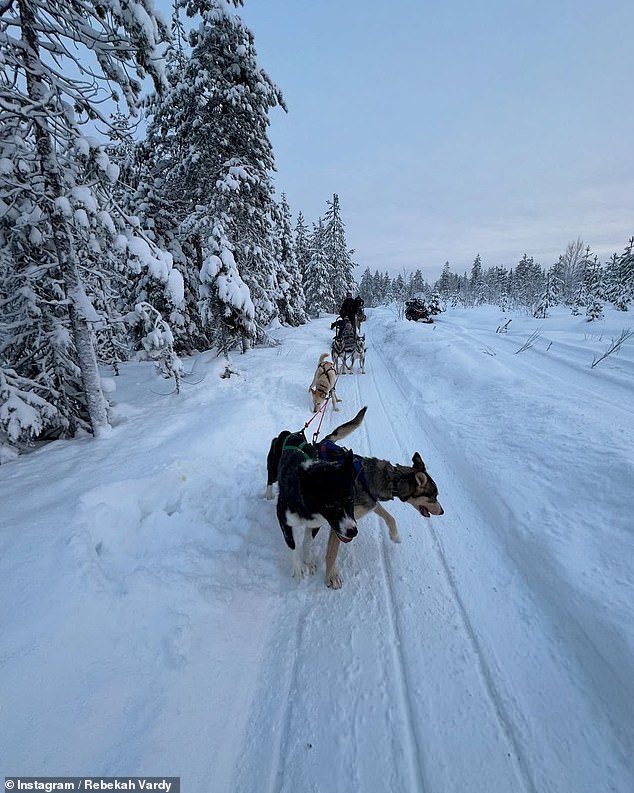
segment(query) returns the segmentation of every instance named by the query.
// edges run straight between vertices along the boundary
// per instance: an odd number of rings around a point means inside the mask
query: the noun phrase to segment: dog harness
[[[319,367],[324,375],[327,376],[330,371],[335,371],[333,364],[330,362],[325,361],[320,363]],[[332,390],[331,388],[327,389],[321,388],[319,386],[315,386],[315,391],[324,397],[328,396]]]
[[[340,463],[349,451],[344,447],[339,446],[335,442],[328,440],[320,442],[317,449],[318,457],[322,460],[329,462]],[[379,501],[378,497],[370,490],[360,457],[353,454],[353,469],[355,473],[355,481],[358,481],[363,489],[375,504]]]
[[[284,439],[282,447],[282,453],[287,450],[297,450],[304,454],[307,459],[314,459],[315,455],[314,446],[308,442],[303,431],[297,431],[299,432],[291,433]]]

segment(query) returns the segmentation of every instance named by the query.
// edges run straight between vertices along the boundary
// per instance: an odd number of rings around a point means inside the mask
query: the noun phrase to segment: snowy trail
[[[633,344],[592,370],[589,362],[606,347],[606,338],[563,314],[541,323],[515,314],[509,334],[494,334],[501,315],[490,307],[472,311],[454,309],[429,326],[401,321],[388,309],[372,310],[364,327],[368,344],[367,374],[339,378],[340,412],[327,411],[321,436],[368,405],[364,424],[345,441],[357,452],[407,464],[418,450],[438,485],[445,515],[426,520],[400,501],[385,504],[398,522],[402,544],[393,544],[381,519],[367,515],[354,542],[340,550],[344,588],[335,592],[324,585],[326,535],[317,536],[317,575],[296,582],[273,504],[264,499],[266,455],[270,439],[284,428],[300,429],[311,413],[307,389],[320,353],[330,348],[330,317],[273,332],[282,344],[232,358],[233,376],[221,379],[224,363],[207,352],[192,362],[196,375],[180,395],[160,396],[167,386],[143,364],[128,364],[118,383],[110,438],[53,443],[0,470],[0,609],[4,628],[0,658],[0,771],[28,774],[179,774],[183,789],[198,793],[627,793],[634,789],[634,637],[632,630],[634,474]],[[514,354],[536,326],[542,334],[533,349]],[[601,333],[617,333],[623,318],[615,314]]]
[[[236,780],[235,790],[261,792],[263,761],[268,758],[268,791],[306,790],[306,780],[315,779],[315,790],[365,790],[436,791],[441,786],[496,792],[534,790],[519,765],[512,733],[505,722],[488,673],[430,531],[430,523],[406,505],[391,503],[387,505],[399,522],[404,542],[399,546],[390,542],[384,524],[373,514],[362,520],[359,537],[340,553],[345,585],[339,593],[325,589],[323,581],[323,548],[326,537],[321,537],[320,566],[314,579],[297,584],[289,579],[289,595],[272,634],[259,690],[255,696],[256,708],[241,755],[245,760]],[[338,386],[344,409],[328,418],[333,425],[353,415],[364,404],[369,405],[365,425],[347,440],[356,451],[407,464],[416,448],[409,448],[406,438],[424,439],[420,416],[411,409],[368,336],[367,374],[341,377]],[[330,337],[314,322],[310,330],[322,337],[325,350]],[[279,697],[278,716],[271,725],[271,711]],[[483,743],[472,743],[473,734]]]
[[[600,544],[593,519],[583,514],[588,466],[632,467],[630,435],[614,417],[622,413],[625,427],[632,429],[630,402],[602,418],[602,395],[586,394],[582,407],[598,417],[593,434],[573,439],[582,453],[570,461],[579,468],[578,486],[566,496],[575,505],[573,510],[556,487],[557,475],[549,469],[548,440],[558,436],[558,419],[562,428],[574,426],[569,414],[581,408],[573,399],[558,406],[547,395],[548,411],[538,409],[545,382],[556,382],[565,376],[557,362],[544,358],[539,365],[540,380],[532,379],[532,366],[511,364],[507,391],[497,358],[482,357],[482,339],[449,326],[449,333],[440,323],[435,329],[414,326],[411,332],[421,332],[421,359],[401,359],[395,346],[385,349],[399,377],[424,405],[435,408],[442,396],[452,394],[427,427],[432,439],[444,452],[438,479],[451,487],[449,503],[454,521],[453,531],[443,531],[438,522],[432,528],[444,562],[459,587],[466,617],[499,691],[497,698],[521,750],[521,765],[538,790],[592,791],[617,789],[615,782],[628,767],[631,750],[631,722],[634,705],[631,669],[632,652],[624,643],[622,624],[613,617],[629,620],[626,595],[619,604],[611,593],[609,616],[599,599],[593,603],[592,586],[599,591],[612,585],[582,571],[585,586],[581,591],[563,565],[575,564],[574,543]],[[545,439],[545,457],[528,461],[526,512],[517,512],[517,493],[505,504],[506,477],[515,482],[522,463],[514,450],[532,447],[524,438],[527,431],[521,421],[523,402],[536,405],[527,429]],[[505,420],[517,414],[519,424],[500,429],[515,430],[512,436],[486,434],[495,425],[486,420],[487,411],[500,401],[506,402]],[[442,350],[453,382],[443,381],[444,371],[438,366],[419,389],[408,373],[438,357]],[[632,557],[627,531],[628,511],[625,506],[621,526],[605,527],[619,536],[625,560]],[[459,369],[452,357],[466,361],[465,371],[472,376],[479,357],[483,377],[456,384]],[[621,497],[631,505],[631,491],[615,495],[596,469],[594,486],[608,498]],[[469,454],[475,443],[480,452],[490,447],[491,457],[475,465]],[[561,532],[553,537],[539,531],[542,523]],[[496,374],[490,390],[485,372],[488,364]],[[609,447],[611,460],[604,465],[600,451]],[[618,760],[605,762],[616,745]],[[526,377],[518,383],[518,375],[527,368]],[[571,728],[577,739],[570,741]],[[584,370],[577,379],[588,377]]]

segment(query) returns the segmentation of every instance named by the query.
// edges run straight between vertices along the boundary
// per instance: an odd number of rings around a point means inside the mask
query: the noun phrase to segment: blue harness
[[[329,440],[324,440],[318,443],[317,452],[318,458],[326,462],[341,463],[348,452],[347,449],[338,445],[334,442]],[[377,503],[379,499],[371,492],[366,478],[361,459],[358,455],[353,454],[353,469],[355,473],[355,478],[374,503]]]

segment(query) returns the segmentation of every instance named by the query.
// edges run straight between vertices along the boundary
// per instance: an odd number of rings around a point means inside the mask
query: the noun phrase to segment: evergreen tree
[[[324,221],[322,244],[324,254],[332,272],[332,293],[336,302],[339,297],[343,298],[347,291],[352,291],[354,286],[354,279],[353,275],[354,265],[346,244],[345,233],[345,227],[342,219],[338,194],[333,194],[333,201],[328,201]],[[336,311],[337,307],[333,305],[331,310]]]
[[[124,5],[112,2],[59,4],[53,0],[16,0],[3,3],[0,31],[2,54],[0,61],[0,139],[3,179],[0,185],[0,201],[10,209],[3,214],[0,243],[4,247],[0,299],[14,319],[3,328],[0,338],[0,360],[4,369],[0,434],[12,444],[32,438],[69,436],[82,427],[97,435],[108,427],[107,403],[102,390],[97,364],[94,324],[100,320],[87,292],[82,253],[92,251],[93,256],[108,248],[116,226],[101,202],[108,182],[117,178],[104,152],[81,133],[85,121],[98,119],[108,126],[99,109],[105,97],[113,95],[113,86],[119,86],[132,113],[139,104],[142,78],[150,77],[158,89],[162,82],[162,61],[156,48],[166,33],[148,0],[130,0]],[[85,177],[87,169],[100,173],[97,191]]]
[[[281,320],[290,325],[296,326],[306,322],[305,299],[300,269],[296,257],[291,222],[291,212],[285,194],[282,194],[280,203],[276,213],[277,243],[276,258],[278,270],[277,277],[280,293],[278,300],[278,309]]]
[[[605,296],[619,311],[627,311],[629,303],[634,299],[634,236],[629,242],[623,254],[619,256],[615,253],[605,270]]]
[[[323,238],[324,228],[322,218],[314,227],[310,242],[311,255],[306,276],[304,282],[304,289],[308,311],[311,316],[318,316],[322,312],[334,313],[335,298],[332,287],[333,283],[332,267],[325,255],[323,245]]]
[[[470,297],[470,301],[472,305],[478,305],[482,300],[483,285],[482,280],[482,268],[480,255],[478,252],[472,266],[469,285]]]
[[[563,256],[560,256],[557,262],[550,269],[548,274],[549,286],[552,297],[553,303],[558,303],[563,301],[564,299],[566,276],[566,270]]]
[[[534,306],[542,293],[544,285],[544,275],[540,266],[534,262],[533,258],[524,254],[517,266],[515,270],[513,284],[513,294],[518,305],[523,306],[533,312]]]
[[[391,285],[390,292],[391,298],[401,302],[406,299],[408,295],[408,291],[402,274],[399,273],[393,280]]]
[[[227,238],[221,225],[217,224],[213,229],[204,246],[205,251],[200,274],[201,283],[199,308],[203,322],[212,328],[212,342],[224,356],[228,357],[230,351],[239,339],[244,352],[247,348],[250,340],[255,336],[255,311],[249,290],[238,272],[231,244]]]
[[[441,298],[438,291],[432,292],[429,304],[429,312],[432,316],[440,314],[443,311]]]
[[[362,275],[359,287],[359,295],[363,300],[366,307],[375,307],[374,281],[368,266]]]
[[[247,285],[255,313],[252,321],[225,324],[225,313],[242,312],[242,301],[225,307],[220,295],[242,294],[242,290],[226,293],[219,289],[215,305],[221,310],[217,316],[209,311],[209,277],[214,268],[205,265],[205,314],[208,332],[213,333],[214,322],[221,322],[223,338],[230,329],[244,334],[249,327],[252,341],[278,314],[278,301],[283,300],[277,278],[275,217],[277,213],[271,177],[275,163],[268,135],[269,109],[284,105],[280,91],[258,65],[253,35],[224,0],[176,0],[176,8],[185,8],[188,15],[199,19],[189,35],[190,52],[174,51],[170,64],[168,93],[149,108],[148,147],[152,160],[154,200],[145,202],[149,212],[156,212],[157,204],[165,203],[172,213],[166,225],[184,252],[184,260],[190,271],[186,283],[202,277],[202,266],[212,257],[227,251],[234,275]],[[233,6],[241,6],[240,0],[233,0]]]
[[[409,279],[408,290],[410,297],[420,292],[426,292],[427,285],[420,269],[417,269],[414,273]]]
[[[587,260],[584,272],[584,292],[586,299],[586,315],[587,321],[592,321],[603,318],[603,274],[602,267],[596,255],[593,259]],[[589,255],[589,247],[586,254]]]
[[[454,288],[454,280],[451,273],[449,262],[447,260],[444,265],[440,279],[436,282],[435,287],[443,299],[448,299]]]
[[[308,227],[305,222],[302,212],[298,213],[295,229],[294,252],[297,264],[302,277],[302,283],[305,283],[309,269],[309,265],[311,257],[311,250],[310,235]]]
[[[540,297],[536,308],[533,313],[534,318],[545,318],[549,316],[548,311],[551,306],[556,302],[555,295],[553,291],[553,281],[550,272],[546,277],[545,287]]]

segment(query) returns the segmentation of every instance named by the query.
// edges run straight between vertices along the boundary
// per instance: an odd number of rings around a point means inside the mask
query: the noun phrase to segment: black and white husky
[[[329,547],[349,542],[357,535],[357,526],[354,514],[355,474],[352,451],[348,452],[337,462],[318,461],[316,447],[308,443],[303,432],[293,433],[286,430],[273,439],[267,458],[267,483],[266,498],[271,499],[273,495],[273,483],[278,482],[277,517],[287,545],[292,551],[294,577],[301,578],[309,572],[315,573],[316,563],[312,554],[312,542],[320,527],[327,524],[331,529]],[[366,411],[364,407],[355,419],[342,425],[335,430],[339,437],[344,437],[358,425],[357,418]],[[328,577],[333,572],[327,560],[327,585],[337,587]],[[303,534],[301,552],[297,546],[302,530]]]
[[[439,501],[437,485],[427,470],[421,455],[417,451],[413,454],[412,465],[394,464],[386,460],[354,454],[336,444],[358,427],[362,423],[366,410],[364,406],[354,418],[334,430],[315,446],[306,443],[303,433],[283,433],[273,440],[267,461],[268,475],[267,498],[272,498],[273,484],[277,481],[284,464],[282,449],[287,436],[302,438],[308,453],[332,464],[346,465],[346,477],[352,467],[353,495],[353,514],[356,521],[372,510],[388,526],[390,539],[397,544],[401,541],[396,521],[392,515],[383,507],[382,502],[397,500],[411,505],[422,517],[439,516],[445,513]],[[348,538],[343,537],[336,531],[331,530],[326,553],[326,582],[329,587],[340,588],[344,580],[336,566],[340,541],[349,542]],[[303,575],[306,571],[315,572],[316,566],[310,554],[311,543],[319,528],[315,528],[311,531],[307,529],[304,536],[303,561],[302,572],[294,575]],[[295,545],[290,543],[280,513],[280,503],[278,499],[278,517],[288,545],[293,549]],[[280,478],[280,497],[284,489]],[[283,503],[287,504],[287,498],[284,494]],[[301,557],[297,562],[302,565]]]

